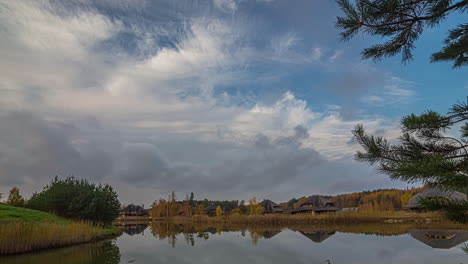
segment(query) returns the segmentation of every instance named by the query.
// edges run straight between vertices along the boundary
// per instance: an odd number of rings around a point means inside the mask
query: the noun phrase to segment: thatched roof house
[[[305,213],[319,213],[334,212],[339,211],[341,210],[337,207],[336,207],[334,203],[327,199],[318,195],[313,195],[303,202],[295,209],[291,211],[292,214]]]
[[[467,241],[468,241],[468,231],[460,230],[449,230],[427,229],[422,229],[418,230],[414,229],[409,231],[410,235],[414,238],[433,248],[449,249]]]
[[[203,213],[203,214],[207,215],[212,216],[216,215],[216,210],[217,206],[214,204],[209,205],[211,206],[206,207]]]
[[[139,205],[130,204],[130,205],[122,207],[120,212],[120,216],[148,216],[149,214],[149,209],[144,209],[144,207]]]
[[[272,201],[267,199],[267,200],[262,201],[260,204],[264,209],[264,213],[266,214],[275,213],[283,213],[284,211],[280,206]]]
[[[459,192],[453,191],[445,190],[439,187],[430,187],[425,189],[411,198],[408,203],[405,207],[406,208],[415,210],[420,209],[419,202],[422,199],[431,198],[442,197],[451,200],[467,200],[467,195]]]

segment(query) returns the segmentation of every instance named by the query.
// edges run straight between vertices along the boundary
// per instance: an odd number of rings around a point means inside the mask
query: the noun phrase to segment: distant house
[[[217,206],[214,204],[212,204],[206,208],[205,209],[203,213],[205,215],[212,216],[216,216],[216,210]]]
[[[266,214],[283,213],[284,211],[280,206],[272,201],[267,199],[267,200],[262,201],[260,204],[264,209],[264,213]]]
[[[340,211],[341,210],[337,207],[336,207],[334,203],[327,199],[318,195],[313,195],[303,202],[295,209],[290,212],[293,214],[307,213],[316,214],[323,213]]]
[[[445,190],[439,187],[430,187],[425,189],[419,193],[415,195],[409,200],[408,204],[404,206],[406,208],[412,210],[421,210],[419,203],[420,200],[423,199],[440,198],[444,198],[450,200],[467,200],[467,195],[459,192],[453,191]]]
[[[131,205],[125,206],[123,207],[120,212],[120,216],[126,217],[129,216],[149,216],[149,211],[148,209],[144,209],[144,207],[139,205],[129,204]]]

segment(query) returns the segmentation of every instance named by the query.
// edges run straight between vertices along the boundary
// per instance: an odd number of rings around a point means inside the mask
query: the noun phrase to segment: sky
[[[95,182],[109,183],[115,188],[122,203],[149,204],[174,190],[181,200],[192,191],[196,198],[248,200],[253,197],[284,201],[294,197],[315,194],[333,194],[382,188],[407,188],[408,183],[391,180],[376,169],[353,160],[353,154],[361,148],[352,137],[351,131],[356,124],[362,124],[371,133],[395,140],[400,133],[399,122],[404,115],[431,109],[445,113],[452,104],[467,97],[468,73],[466,69],[452,69],[450,63],[429,63],[430,54],[439,50],[449,29],[464,21],[462,14],[454,14],[438,26],[425,31],[417,42],[413,62],[403,65],[399,56],[376,62],[361,59],[361,49],[383,40],[362,34],[347,42],[339,42],[339,30],[333,25],[341,12],[334,1],[282,0],[136,0],[17,1],[0,0],[0,193],[7,193],[12,186],[17,186],[26,197],[39,190],[56,175],[64,177],[71,175]]]

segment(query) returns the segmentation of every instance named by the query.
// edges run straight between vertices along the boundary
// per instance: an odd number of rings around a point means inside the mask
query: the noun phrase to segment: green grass
[[[0,222],[11,221],[19,221],[34,222],[53,221],[57,221],[64,220],[52,214],[47,213],[29,209],[4,205],[0,205]]]
[[[3,205],[0,205],[0,255],[22,253],[35,250],[59,247],[98,240],[121,234],[121,229],[114,227],[105,227],[97,226],[85,221],[74,221],[66,219],[47,213],[34,210]]]

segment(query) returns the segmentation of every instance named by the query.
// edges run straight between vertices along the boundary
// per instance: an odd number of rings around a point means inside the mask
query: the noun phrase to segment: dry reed
[[[35,250],[58,247],[87,242],[103,238],[112,235],[115,230],[106,230],[87,222],[60,221],[54,222],[36,222],[14,221],[0,222],[0,255],[14,254],[27,252]]]
[[[433,222],[448,222],[439,213],[418,213],[396,212],[353,211],[344,212],[330,213],[316,215],[310,214],[301,214],[297,215],[281,214],[249,215],[229,216],[213,217],[196,215],[191,217],[173,217],[172,220],[183,221],[187,221],[197,223],[242,223],[256,225],[256,224],[267,225],[304,224],[323,224],[374,223],[410,223]]]

